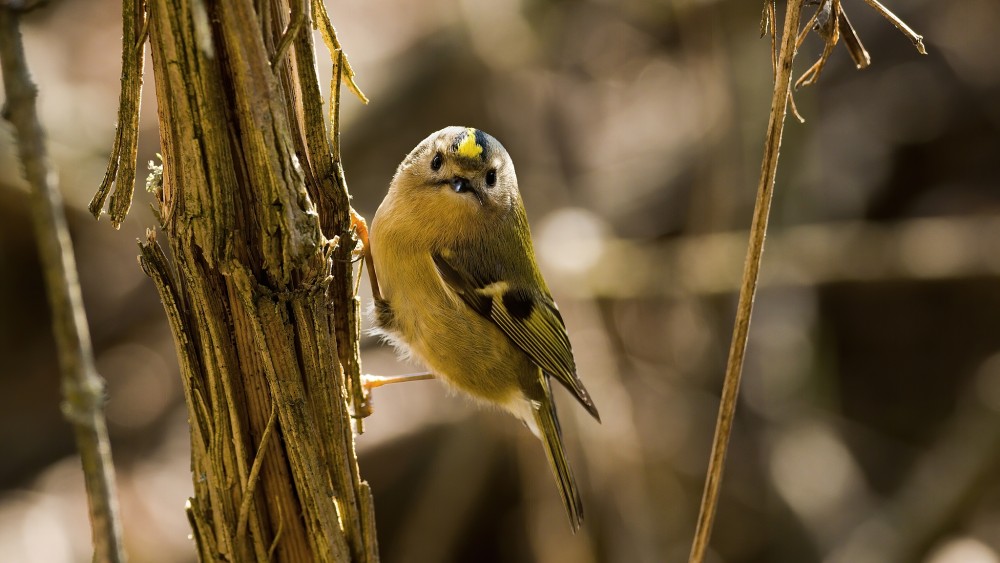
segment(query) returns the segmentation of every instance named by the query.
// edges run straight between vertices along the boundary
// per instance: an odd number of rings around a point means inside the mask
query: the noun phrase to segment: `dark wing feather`
[[[512,285],[508,281],[490,278],[499,276],[475,275],[461,266],[461,262],[453,252],[446,250],[433,255],[433,260],[443,280],[472,309],[495,324],[546,373],[554,377],[575,395],[579,401],[595,419],[600,420],[596,407],[577,375],[570,344],[563,320],[552,298],[539,292]]]

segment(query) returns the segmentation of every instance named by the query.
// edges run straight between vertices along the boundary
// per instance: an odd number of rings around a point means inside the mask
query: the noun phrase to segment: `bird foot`
[[[366,392],[370,392],[372,389],[386,385],[396,383],[433,379],[434,375],[428,372],[417,373],[391,376],[379,376],[368,374],[362,374],[362,385]]]
[[[435,377],[432,373],[426,372],[417,373],[391,376],[380,376],[368,374],[361,374],[361,379],[364,401],[355,415],[358,418],[365,418],[373,413],[373,401],[371,391],[375,388],[390,384],[433,379]]]
[[[352,253],[352,258],[355,260],[367,257],[369,249],[369,233],[366,220],[355,210],[351,207],[350,211],[351,227],[354,231],[358,239],[361,244],[360,248],[356,248]]]

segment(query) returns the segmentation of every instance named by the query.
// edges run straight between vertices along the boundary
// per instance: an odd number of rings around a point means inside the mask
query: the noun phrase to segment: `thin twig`
[[[332,57],[334,63],[334,67],[331,80],[331,101],[329,105],[329,121],[331,125],[329,133],[330,138],[331,152],[335,162],[339,162],[341,158],[340,143],[340,115],[341,89],[344,67],[344,52],[339,48]]]
[[[865,0],[869,5],[884,17],[905,35],[909,38],[920,54],[928,54],[923,43],[923,37],[917,33],[898,17],[884,6],[876,0]]]
[[[268,561],[275,561],[275,554],[284,530],[284,520],[281,511],[281,505],[276,506],[278,526],[268,551]]]
[[[288,49],[291,45],[297,33],[301,31],[309,19],[309,15],[308,11],[311,5],[306,3],[308,0],[292,0],[290,21],[286,29],[280,39],[277,47],[270,61],[272,68],[277,69],[278,65],[281,64]]]
[[[354,72],[337,36],[324,4],[321,0],[312,0],[316,27],[320,32],[331,58],[333,65],[333,75],[331,79],[330,126],[329,137],[337,183],[343,191],[343,195],[347,193],[347,183],[341,160],[340,147],[340,118],[341,84],[345,85],[366,105],[368,100],[355,83]],[[369,409],[361,381],[360,356],[358,347],[342,347],[340,350],[342,363],[344,367],[345,383],[349,391],[356,415],[365,412]],[[337,340],[355,344],[360,340],[360,323],[356,322],[359,317],[359,300],[355,299],[356,291],[351,296],[350,306],[345,319],[348,322],[337,326]],[[360,435],[364,432],[364,425],[362,416],[354,416],[355,432]],[[339,250],[341,259],[354,250],[343,247]],[[341,279],[335,276],[333,288],[337,292]],[[351,221],[356,225],[360,225],[364,222]],[[352,217],[360,217],[353,210]],[[350,203],[345,200],[345,204],[349,207]],[[352,236],[349,240],[357,240]]]
[[[814,31],[822,38],[824,45],[822,54],[809,69],[805,71],[795,84],[795,89],[816,83],[835,47],[843,36],[846,47],[857,69],[864,69],[870,65],[871,59],[852,25],[840,0],[823,0],[812,17],[802,29],[799,35],[796,46],[800,47],[810,31]],[[864,0],[875,10],[908,36],[921,54],[927,54],[921,37],[890,11],[876,0]],[[794,97],[790,101],[795,112]]]
[[[696,529],[689,559],[691,563],[703,562],[708,546],[713,524],[737,399],[749,327],[763,249],[776,172],[783,127],[790,94],[790,80],[795,51],[795,43],[802,11],[802,0],[789,0],[786,7],[785,21],[782,37],[758,189],[732,338],[707,476]]]
[[[864,47],[845,11],[842,9],[839,14],[839,25],[843,39],[852,59],[859,70],[867,68],[871,62],[870,55]]]
[[[329,52],[334,59],[338,59],[343,50],[322,0],[312,0],[315,15],[317,19],[316,26],[320,33]],[[367,104],[369,100],[356,84],[354,71],[348,59],[344,56],[338,60],[338,64],[343,65],[343,75],[346,85],[358,98],[362,103]]]
[[[148,35],[149,19],[146,14],[146,6],[144,0],[125,0],[122,5],[123,33],[121,87],[115,139],[104,178],[88,207],[95,218],[99,218],[113,184],[115,188],[109,208],[112,224],[116,229],[120,227],[131,205],[136,175],[136,164],[145,39]]]
[[[253,498],[266,451],[269,439],[272,433],[277,417],[276,404],[272,401],[271,412],[260,442],[259,446],[250,471],[248,481],[243,492],[243,500],[240,507],[237,523],[237,538],[243,538],[246,532],[246,527]]]
[[[114,473],[102,404],[104,397],[104,383],[96,371],[71,241],[69,236],[61,194],[54,184],[36,108],[37,89],[31,80],[25,59],[19,26],[20,15],[16,8],[0,2],[0,61],[7,101],[5,118],[13,125],[17,135],[18,150],[25,176],[32,189],[32,214],[53,320],[53,329],[58,351],[64,397],[63,411],[73,426],[84,472],[93,536],[95,561],[121,562],[125,560]]]
[[[830,0],[821,4],[821,5],[802,31],[796,44],[796,50],[801,44],[803,39],[810,29],[814,31],[824,39],[824,46],[823,51],[818,60],[796,81],[794,87],[797,91],[799,87],[812,85],[817,81],[834,49],[840,39],[839,16],[842,11],[839,0]]]

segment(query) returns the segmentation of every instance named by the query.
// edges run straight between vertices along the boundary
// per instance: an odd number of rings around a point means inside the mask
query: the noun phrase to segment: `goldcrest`
[[[562,317],[536,265],[531,237],[511,158],[501,144],[491,136],[475,128],[447,127],[427,137],[403,159],[373,220],[370,232],[369,251],[374,269],[375,319],[378,331],[400,351],[424,363],[431,373],[476,399],[503,408],[524,422],[541,439],[574,532],[583,520],[582,502],[564,450],[549,379],[553,378],[567,388],[597,421],[601,418],[578,375]]]

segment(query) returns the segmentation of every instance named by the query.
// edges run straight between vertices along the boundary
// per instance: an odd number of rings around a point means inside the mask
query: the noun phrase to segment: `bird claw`
[[[355,210],[350,208],[351,227],[357,237],[360,247],[356,247],[352,252],[352,260],[356,260],[364,258],[368,256],[369,242],[369,233],[366,220]]]
[[[373,408],[372,390],[382,386],[397,383],[434,379],[434,375],[427,372],[419,373],[390,376],[380,376],[368,374],[361,374],[361,385],[363,393],[363,402],[358,407],[354,416],[357,418],[364,418],[372,414]]]

